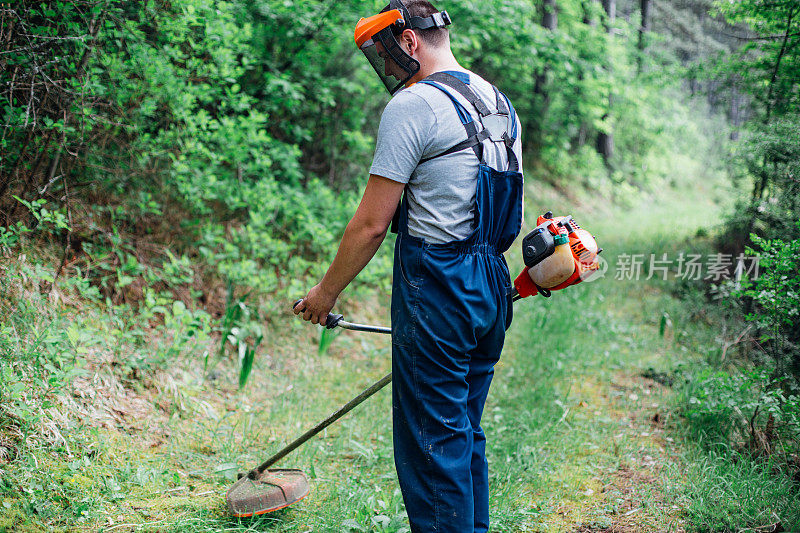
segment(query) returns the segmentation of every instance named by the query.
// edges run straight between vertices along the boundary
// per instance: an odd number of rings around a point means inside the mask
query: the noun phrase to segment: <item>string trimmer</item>
[[[591,235],[576,224],[571,216],[555,217],[549,212],[537,220],[538,226],[523,239],[522,244],[525,267],[516,280],[513,301],[539,293],[548,297],[551,290],[557,290],[579,283],[598,269],[597,255],[600,251]],[[238,481],[227,491],[226,500],[231,513],[238,517],[250,517],[281,509],[299,501],[309,493],[310,487],[308,477],[300,469],[270,469],[273,465],[336,421],[383,388],[391,381],[393,375],[389,373],[255,468],[244,474],[240,474]],[[325,325],[327,329],[341,328],[356,331],[391,334],[391,328],[352,323],[344,320],[342,314],[329,314]],[[299,299],[293,307],[300,303]]]

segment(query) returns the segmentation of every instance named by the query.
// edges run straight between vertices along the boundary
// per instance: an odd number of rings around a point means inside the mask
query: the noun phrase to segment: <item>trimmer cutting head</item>
[[[226,495],[226,501],[232,514],[237,517],[250,517],[267,513],[284,508],[297,502],[306,496],[310,490],[308,478],[300,469],[271,469],[265,471],[254,480],[245,475],[230,487]]]
[[[391,382],[391,372],[362,392],[343,406],[280,450],[260,465],[240,477],[226,493],[226,502],[232,515],[238,517],[251,517],[285,508],[303,499],[310,491],[308,478],[302,471],[295,469],[270,469],[270,467],[319,433]],[[391,334],[391,328],[355,324],[342,320],[342,315],[329,314],[326,320],[326,327],[330,329],[337,327],[353,330]],[[294,302],[293,309],[304,300]]]

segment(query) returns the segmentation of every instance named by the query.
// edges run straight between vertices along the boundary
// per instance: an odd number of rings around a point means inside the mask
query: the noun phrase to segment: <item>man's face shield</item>
[[[357,44],[364,54],[389,92],[393,94],[406,84],[420,69],[419,63],[405,52],[400,45],[392,30],[392,25],[399,21],[403,22],[399,10],[391,10],[365,19],[361,19],[356,27],[355,38]]]

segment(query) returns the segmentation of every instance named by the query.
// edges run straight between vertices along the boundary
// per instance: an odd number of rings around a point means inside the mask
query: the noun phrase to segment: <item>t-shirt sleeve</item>
[[[431,141],[436,119],[432,109],[425,99],[404,89],[387,104],[381,117],[376,144],[376,149],[369,173],[403,183],[407,183]]]

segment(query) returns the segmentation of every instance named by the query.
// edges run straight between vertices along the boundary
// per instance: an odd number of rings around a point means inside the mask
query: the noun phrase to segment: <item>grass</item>
[[[302,468],[312,479],[312,495],[288,509],[254,519],[228,518],[222,497],[238,472],[252,467],[387,372],[390,367],[390,344],[385,336],[349,332],[320,340],[321,330],[290,316],[271,321],[244,391],[239,391],[236,363],[225,358],[208,373],[202,372],[204,353],[217,350],[211,338],[199,334],[176,355],[158,344],[168,338],[162,330],[151,340],[119,323],[111,327],[102,306],[85,306],[79,317],[51,312],[52,305],[30,294],[19,302],[37,302],[33,309],[14,308],[17,331],[4,331],[4,362],[23,349],[35,356],[47,347],[62,355],[57,371],[69,372],[69,354],[87,362],[71,387],[50,393],[23,394],[13,401],[30,406],[31,418],[8,426],[26,429],[12,444],[18,455],[0,472],[0,531],[408,531],[392,460],[390,398],[388,387],[285,460],[281,465]],[[673,374],[676,362],[694,364],[720,348],[719,321],[671,295],[674,282],[615,280],[611,268],[605,278],[555,293],[551,299],[538,297],[517,302],[514,321],[485,411],[484,427],[488,437],[493,531],[727,531],[779,522],[790,531],[797,518],[797,490],[765,464],[711,453],[679,430],[672,390],[642,375]],[[619,214],[585,199],[569,211],[596,234],[612,267],[621,253],[677,253],[722,206],[700,194],[679,192]],[[388,323],[388,301],[379,304],[350,301],[341,307],[349,320]],[[565,200],[546,190],[530,195],[528,214],[565,208]],[[125,363],[147,355],[147,350],[157,350],[159,358],[180,357],[156,369]],[[14,379],[33,391],[41,390],[41,376],[16,373]],[[521,260],[511,253],[512,271],[521,268]],[[45,429],[55,419],[59,437]],[[76,416],[71,407],[84,408],[87,416]],[[0,437],[12,434],[0,425]],[[137,358],[125,352],[136,346]]]
[[[797,531],[800,526],[800,492],[789,476],[775,470],[780,466],[769,460],[754,460],[751,456],[727,449],[709,451],[692,446],[682,455],[682,464],[687,465],[683,472],[670,471],[670,475],[684,482],[671,489],[683,507],[687,517],[697,531],[712,531],[717,532],[746,530],[757,531]]]

